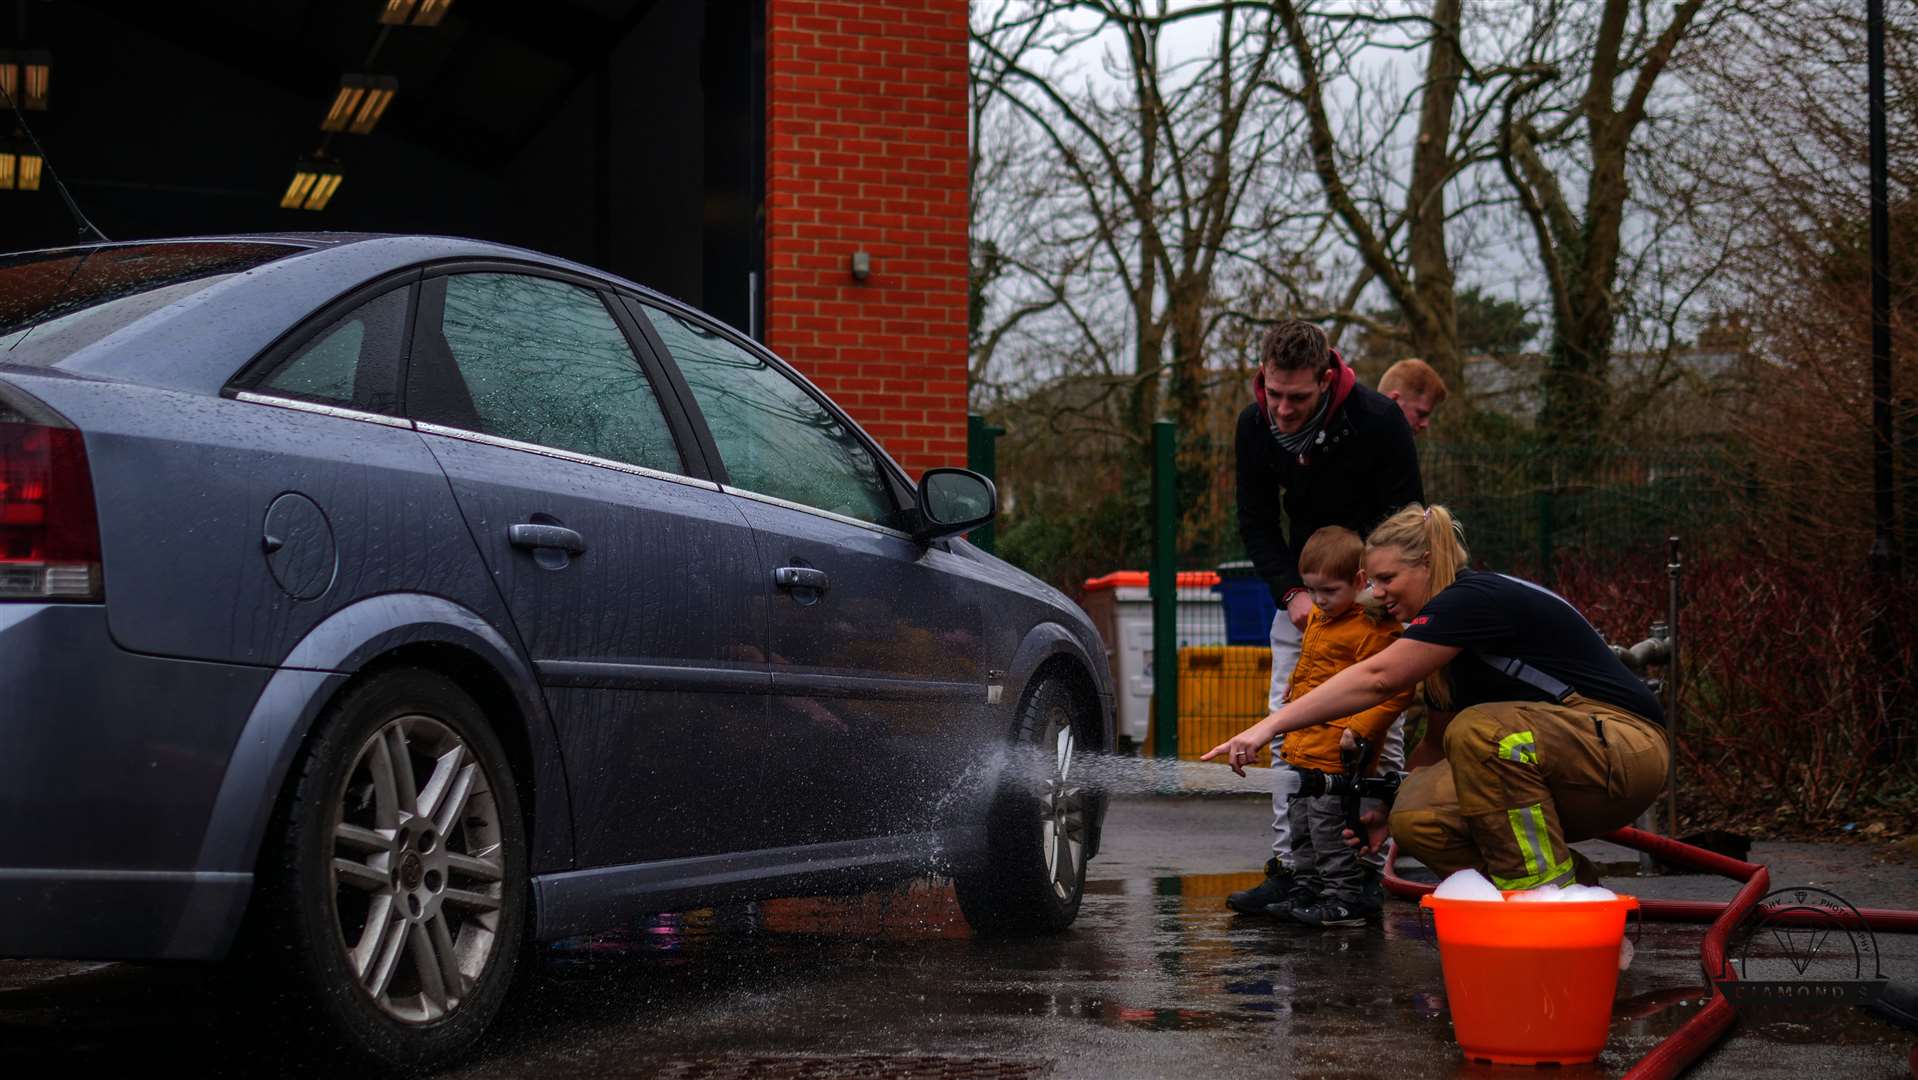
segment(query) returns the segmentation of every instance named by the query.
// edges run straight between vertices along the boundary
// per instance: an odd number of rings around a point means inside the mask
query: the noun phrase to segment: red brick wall
[[[967,394],[967,4],[962,0],[767,0],[768,113],[766,341],[856,417],[908,471],[965,463]],[[850,273],[851,255],[861,248],[871,254],[871,276],[859,282]]]

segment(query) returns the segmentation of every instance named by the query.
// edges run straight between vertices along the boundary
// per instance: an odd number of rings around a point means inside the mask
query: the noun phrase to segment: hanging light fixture
[[[0,87],[15,105],[27,109],[45,109],[48,88],[54,79],[54,59],[43,50],[32,52],[14,52],[10,50],[0,50]]]
[[[378,19],[379,23],[392,26],[405,25],[410,21],[412,25],[429,27],[438,26],[451,4],[451,0],[387,0]]]
[[[50,92],[50,54],[44,50],[22,51],[0,51],[0,87],[11,100],[23,110],[44,110],[48,108]]]
[[[340,87],[321,125],[321,131],[332,132],[350,131],[355,134],[367,134],[371,132],[390,104],[397,90],[397,79],[390,76],[373,76],[350,74],[342,77]]]
[[[345,130],[350,119],[355,116],[366,93],[365,80],[361,76],[348,75],[342,77],[341,86],[321,125],[321,131],[334,132]]]
[[[297,163],[295,174],[279,204],[281,208],[317,211],[324,210],[344,178],[336,161],[308,158]]]
[[[374,77],[358,112],[351,122],[348,130],[355,134],[369,134],[377,124],[396,94],[398,83],[396,78],[390,76]]]
[[[17,191],[40,191],[43,160],[37,149],[29,147],[21,147],[15,151],[17,179],[16,177]]]
[[[41,185],[42,159],[38,150],[28,143],[16,142],[0,143],[0,190],[38,191]]]
[[[22,108],[29,110],[45,110],[49,107],[51,58],[48,52],[41,50],[19,54],[19,61],[23,76],[23,95]]]

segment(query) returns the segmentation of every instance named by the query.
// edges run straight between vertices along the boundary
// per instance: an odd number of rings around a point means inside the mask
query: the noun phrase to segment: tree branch
[[[1332,208],[1352,237],[1361,257],[1395,297],[1408,294],[1407,284],[1371,225],[1354,200],[1339,171],[1336,159],[1336,143],[1325,109],[1317,59],[1293,0],[1273,0],[1292,47],[1303,81],[1298,96],[1306,110],[1313,165]]]
[[[1643,118],[1647,100],[1655,82],[1668,63],[1679,41],[1700,9],[1702,0],[1685,0],[1674,9],[1672,19],[1646,57],[1643,65],[1639,69],[1620,120],[1627,131],[1634,129]]]
[[[1498,158],[1501,168],[1519,198],[1520,205],[1533,228],[1536,246],[1547,280],[1555,318],[1562,325],[1570,320],[1569,296],[1555,240],[1556,224],[1550,219],[1556,217],[1561,225],[1570,218],[1570,213],[1551,175],[1538,160],[1513,114],[1519,99],[1531,89],[1525,84],[1519,84],[1508,98],[1500,126],[1501,153]],[[1545,204],[1548,197],[1552,200],[1550,208]]]

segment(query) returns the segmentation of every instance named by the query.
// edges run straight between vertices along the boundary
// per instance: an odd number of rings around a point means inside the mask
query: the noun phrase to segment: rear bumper
[[[0,957],[131,960],[208,960],[225,955],[243,914],[252,886],[252,874],[151,871],[0,869]]]
[[[0,603],[0,845],[0,956],[168,959],[214,958],[224,953],[250,886],[249,866],[204,866],[201,854],[218,796],[241,731],[273,672],[267,669],[147,656],[121,650],[110,638],[101,605]],[[269,812],[264,789],[246,814]]]

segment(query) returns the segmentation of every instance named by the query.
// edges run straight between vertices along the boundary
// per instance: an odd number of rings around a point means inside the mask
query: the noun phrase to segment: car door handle
[[[828,575],[820,570],[807,567],[782,567],[775,570],[774,574],[776,586],[781,589],[803,589],[825,592],[830,586]]]
[[[556,549],[572,555],[583,554],[587,547],[580,533],[572,529],[556,525],[522,523],[508,526],[509,541],[513,546],[528,549]]]

